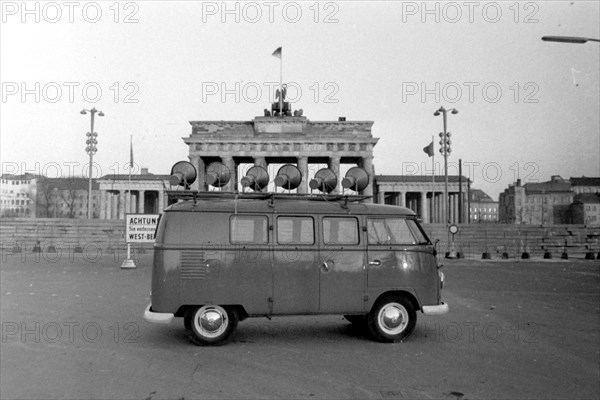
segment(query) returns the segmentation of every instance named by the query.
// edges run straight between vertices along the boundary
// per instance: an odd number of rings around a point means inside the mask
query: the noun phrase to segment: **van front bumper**
[[[151,311],[151,303],[146,308],[144,312],[144,320],[151,323],[168,324],[172,321],[174,317],[174,313],[160,313]]]
[[[427,315],[441,315],[445,314],[449,312],[449,307],[447,303],[443,303],[439,305],[436,305],[422,306],[422,312]]]

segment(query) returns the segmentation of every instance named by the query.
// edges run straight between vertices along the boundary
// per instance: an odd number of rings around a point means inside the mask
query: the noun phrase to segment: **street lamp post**
[[[444,157],[444,174],[445,180],[444,193],[444,197],[443,218],[447,226],[449,225],[448,198],[448,166],[447,161],[448,155],[452,152],[450,147],[451,143],[450,136],[451,138],[451,133],[447,131],[447,113],[450,112],[453,114],[457,114],[459,111],[454,108],[447,110],[442,106],[434,112],[434,116],[438,116],[441,114],[443,118],[443,131],[439,135],[441,139],[440,142],[440,152]]]
[[[88,219],[92,219],[92,171],[93,156],[97,151],[97,134],[94,130],[94,122],[95,114],[98,113],[98,116],[104,116],[104,113],[94,108],[90,110],[83,109],[80,113],[85,116],[89,112],[91,116],[91,131],[86,133],[86,151],[89,156],[89,171],[88,194]]]
[[[53,212],[54,210],[53,217],[56,218],[57,218],[57,204],[58,192],[58,188],[54,187],[56,188],[53,188]]]

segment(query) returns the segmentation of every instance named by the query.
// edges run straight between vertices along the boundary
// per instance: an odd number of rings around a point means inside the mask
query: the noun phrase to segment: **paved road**
[[[171,399],[218,398],[359,398],[389,399],[422,398],[426,399],[521,398],[600,399],[600,267],[597,262],[487,262],[451,261],[444,268],[448,282],[445,298],[452,308],[450,314],[439,317],[419,316],[417,328],[407,342],[389,345],[372,342],[340,316],[252,319],[243,321],[231,344],[220,347],[199,347],[191,344],[179,319],[168,327],[146,324],[141,314],[149,299],[151,257],[143,255],[136,270],[120,270],[121,260],[106,255],[97,260],[62,255],[54,262],[28,254],[9,256],[2,260],[0,296],[2,331],[0,373],[0,395],[1,399],[24,398],[100,399],[105,398]]]

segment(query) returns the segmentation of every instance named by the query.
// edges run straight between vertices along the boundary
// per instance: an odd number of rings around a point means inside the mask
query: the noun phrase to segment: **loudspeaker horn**
[[[327,168],[318,170],[314,177],[309,183],[310,188],[314,190],[317,189],[322,192],[329,193],[335,189],[337,185],[338,179],[335,173],[331,170]]]
[[[347,172],[344,179],[342,181],[342,185],[344,188],[359,192],[363,190],[368,186],[369,182],[369,176],[366,171],[362,168],[358,167],[351,167]]]
[[[290,164],[286,164],[279,169],[276,177],[274,181],[275,185],[279,186],[287,190],[292,190],[298,187],[302,180],[302,175],[299,169],[294,165]]]
[[[222,187],[228,184],[231,178],[231,173],[229,169],[226,165],[221,162],[213,162],[208,165],[206,172],[206,184],[216,187]]]
[[[243,177],[240,182],[243,187],[248,187],[255,191],[260,191],[264,188],[268,186],[269,180],[269,175],[266,169],[260,166],[253,166],[247,171],[246,176]]]
[[[182,186],[186,189],[189,189],[190,185],[193,184],[196,179],[197,175],[197,171],[193,164],[187,161],[179,161],[172,166],[171,172],[171,176],[169,180],[171,185],[176,186]]]

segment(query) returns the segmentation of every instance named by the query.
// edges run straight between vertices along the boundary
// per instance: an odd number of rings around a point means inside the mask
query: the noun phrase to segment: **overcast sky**
[[[257,2],[253,3],[191,2],[30,2],[25,10],[21,2],[3,1],[2,11],[0,71],[2,84],[0,149],[3,173],[84,174],[86,170],[85,133],[90,130],[90,117],[79,114],[82,108],[102,110],[106,116],[97,118],[98,151],[93,160],[101,167],[97,174],[126,173],[132,134],[135,163],[155,173],[168,173],[173,162],[187,159],[188,149],[181,138],[190,135],[192,120],[250,120],[269,107],[274,82],[279,82],[280,61],[271,55],[277,47],[283,46],[283,81],[290,83],[289,97],[310,121],[328,121],[344,116],[350,121],[374,121],[373,134],[380,139],[374,151],[376,174],[431,174],[431,160],[422,150],[435,134],[436,162],[441,162],[437,135],[442,129],[442,118],[432,115],[440,106],[459,109],[459,114],[449,116],[448,127],[452,135],[451,167],[463,159],[463,173],[494,198],[519,176],[525,182],[549,180],[550,176],[600,176],[600,43],[572,44],[542,42],[543,35],[563,35],[599,38],[600,14],[598,1],[486,2]]]

